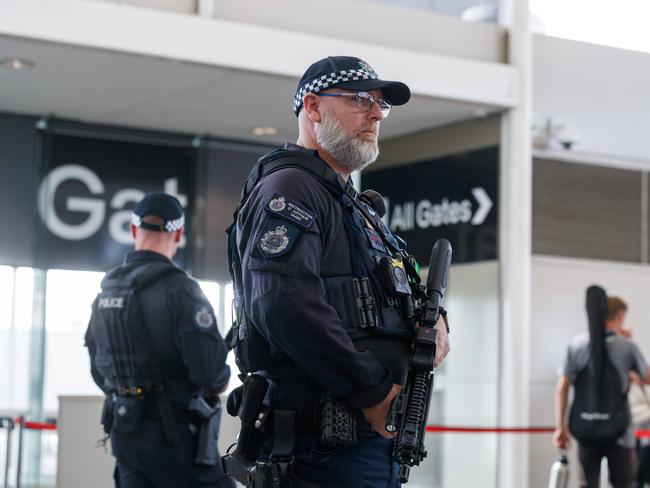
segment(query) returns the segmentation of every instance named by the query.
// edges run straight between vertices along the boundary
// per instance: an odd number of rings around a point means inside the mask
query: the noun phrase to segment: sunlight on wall
[[[544,33],[550,36],[558,37],[637,51],[650,52],[650,32],[646,26],[650,17],[650,2],[643,0],[530,0],[530,9],[539,19],[544,26]]]

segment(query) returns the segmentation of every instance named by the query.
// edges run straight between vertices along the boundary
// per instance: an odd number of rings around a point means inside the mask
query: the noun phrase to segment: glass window
[[[12,325],[13,302],[14,292],[13,286],[14,272],[13,268],[6,266],[0,266],[0,331],[4,331],[10,329]],[[6,341],[2,341],[3,345]],[[6,357],[4,353],[2,357]]]
[[[6,266],[0,266],[0,358],[3,358],[0,364],[0,391],[4,392],[0,397],[0,409],[9,409],[13,407],[13,401],[16,377],[15,373],[16,345],[16,334],[13,324],[14,300],[14,269]]]
[[[233,305],[234,295],[232,283],[221,283],[205,281],[199,281],[200,286],[210,301],[216,314],[220,332],[224,338],[232,326],[233,314]],[[227,357],[227,363],[231,370],[231,378],[226,392],[227,394],[242,383],[237,376],[238,370],[235,361],[234,354],[231,350]]]
[[[28,400],[30,351],[30,332],[32,321],[32,305],[34,281],[34,271],[30,268],[13,268],[6,266],[0,266],[0,392],[0,409],[18,412],[26,411],[29,404]]]
[[[22,330],[30,330],[32,323],[33,300],[34,286],[34,269],[21,267],[16,269],[14,297],[15,295],[15,309],[14,324],[17,329]]]
[[[199,284],[203,292],[206,296],[212,306],[218,321],[220,330],[222,329],[222,324],[221,317],[219,317],[220,297],[220,287],[219,283],[215,282],[207,281],[199,281]]]
[[[58,395],[98,395],[102,393],[94,383],[91,376],[87,350],[84,347],[84,336],[90,316],[92,303],[99,290],[103,273],[81,271],[49,270],[47,274],[46,299],[46,355],[45,364],[44,411],[49,412],[58,411]]]

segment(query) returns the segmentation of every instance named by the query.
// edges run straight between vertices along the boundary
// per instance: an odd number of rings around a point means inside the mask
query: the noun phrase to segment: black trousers
[[[650,445],[641,445],[640,441],[637,441],[638,468],[637,473],[637,488],[644,488],[648,482],[650,484]]]
[[[579,479],[581,488],[599,488],[601,461],[603,457],[607,458],[609,473],[609,480],[614,488],[636,488],[636,453],[634,448],[625,448],[615,444],[602,447],[587,446],[580,444],[578,445],[580,466]]]
[[[178,423],[179,445],[174,447],[166,445],[161,423],[157,421],[149,421],[145,420],[139,433],[132,435],[111,434],[112,451],[116,459],[116,471],[115,475],[116,487],[123,488],[235,488],[234,481],[224,474],[219,463],[211,468],[194,464],[197,442],[196,435],[191,432],[187,424]]]

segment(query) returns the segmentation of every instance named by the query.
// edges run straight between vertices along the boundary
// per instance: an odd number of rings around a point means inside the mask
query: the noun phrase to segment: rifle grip
[[[392,401],[387,416],[386,425],[385,427],[387,431],[393,433],[398,431],[403,411],[403,406],[408,394],[408,383]]]

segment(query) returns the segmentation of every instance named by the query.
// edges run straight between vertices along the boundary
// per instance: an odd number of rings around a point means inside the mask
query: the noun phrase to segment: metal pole
[[[532,243],[532,156],[531,151],[532,75],[532,46],[529,22],[529,0],[500,0],[500,15],[502,23],[508,30],[508,63],[516,70],[518,82],[517,105],[502,116],[500,175],[499,244],[500,313],[501,317],[499,363],[499,421],[501,425],[529,425],[531,389],[530,354],[530,322]],[[500,488],[518,488],[530,485],[530,442],[528,436],[498,436],[498,464],[496,485]]]
[[[46,290],[47,270],[34,269],[34,290],[32,312],[32,325],[30,333],[30,351],[29,418],[36,419],[43,417],[44,373],[45,363],[46,335],[45,317],[46,307]],[[42,440],[41,435],[30,435],[24,439],[23,454],[26,460],[25,480],[26,484],[38,486],[40,479]]]
[[[25,419],[22,415],[18,420],[19,425],[18,430],[18,452],[17,456],[16,479],[16,488],[21,488],[21,481],[22,461],[22,457],[24,429],[24,423]]]
[[[3,488],[9,488],[9,474],[11,458],[11,449],[12,435],[14,426],[14,422],[12,418],[2,418],[2,422],[3,428],[6,424],[7,433],[6,450],[4,473],[4,479]]]

